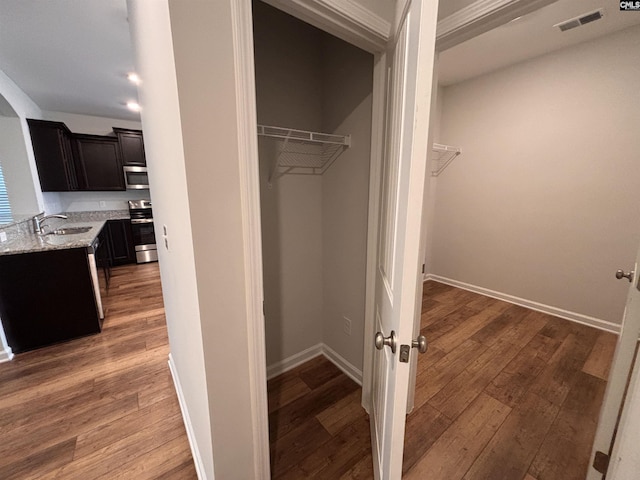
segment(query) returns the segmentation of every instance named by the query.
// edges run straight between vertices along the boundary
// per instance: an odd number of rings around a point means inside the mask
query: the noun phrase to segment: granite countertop
[[[7,255],[64,249],[81,248],[85,248],[90,246],[103,228],[107,220],[91,221],[86,221],[70,222],[64,219],[62,222],[55,225],[55,229],[70,227],[92,227],[88,232],[77,234],[61,235],[47,234],[43,235],[29,234],[16,237],[5,242],[0,243],[0,255]],[[48,227],[44,231],[51,231]]]
[[[114,211],[84,212],[67,212],[68,219],[60,219],[54,218],[47,220],[44,229],[47,232],[57,229],[68,227],[92,227],[86,233],[63,235],[37,235],[32,232],[31,220],[27,221],[8,232],[8,240],[0,243],[0,255],[6,255],[30,253],[62,249],[83,248],[89,247],[100,233],[107,220],[130,219],[128,211],[116,210]]]

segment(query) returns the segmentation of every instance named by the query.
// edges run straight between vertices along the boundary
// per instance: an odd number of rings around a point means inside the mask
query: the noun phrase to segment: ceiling
[[[133,71],[134,63],[127,19],[126,0],[1,0],[0,5],[0,68],[43,110],[67,112],[139,121],[139,113],[128,110],[125,103],[137,100],[137,88],[125,78],[128,72]]]
[[[440,53],[438,68],[439,84],[450,85],[532,58],[566,47],[580,43],[636,25],[640,25],[640,14],[636,12],[620,12],[618,2],[599,0],[559,0],[554,3]],[[594,11],[599,8],[604,8],[604,17],[597,21],[563,32],[552,26],[563,21]]]
[[[134,69],[134,64],[127,20],[126,0],[0,0],[0,68],[43,110],[83,114],[130,120],[139,120],[139,114],[126,109],[126,102],[138,99],[136,88],[125,76]],[[617,2],[598,0],[558,0],[558,2],[441,53],[439,67],[440,82],[445,85],[459,82],[490,71],[634,25],[640,24],[640,15],[635,12],[619,12]],[[557,23],[605,5],[605,17],[597,22],[562,33],[551,27]],[[476,0],[441,0],[440,18],[449,15],[471,4]]]

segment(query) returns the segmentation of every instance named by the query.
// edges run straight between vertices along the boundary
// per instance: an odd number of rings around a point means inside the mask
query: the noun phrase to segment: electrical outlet
[[[99,204],[100,208],[106,208],[106,201],[100,201]]]
[[[345,316],[343,316],[343,331],[345,334],[350,336],[351,334],[351,320]]]

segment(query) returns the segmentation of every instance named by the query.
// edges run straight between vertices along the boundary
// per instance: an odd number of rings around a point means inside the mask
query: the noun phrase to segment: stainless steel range
[[[145,263],[157,261],[158,259],[154,228],[153,220],[152,205],[150,200],[132,200],[128,202],[129,204],[129,211],[131,219],[131,223],[137,263]]]

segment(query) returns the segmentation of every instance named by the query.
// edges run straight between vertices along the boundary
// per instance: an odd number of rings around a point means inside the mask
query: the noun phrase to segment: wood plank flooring
[[[583,479],[615,343],[614,335],[434,282],[425,283],[421,332],[431,341],[428,353],[419,357],[415,409],[408,417],[404,464],[405,479],[524,480]],[[176,396],[167,366],[168,344],[157,264],[115,268],[109,297],[105,301],[107,316],[102,334],[19,355],[13,362],[0,364],[0,478],[5,479],[195,479],[196,475]],[[319,357],[268,382],[272,478],[372,479],[368,417],[360,406],[360,388],[325,358]]]
[[[106,316],[102,333],[19,355],[11,362],[0,364],[0,479],[197,479],[176,395],[167,364],[169,349],[158,267],[157,263],[118,267],[113,270],[109,295],[105,300]]]
[[[421,331],[430,342],[428,353],[419,357],[415,407],[407,419],[403,470],[405,479],[456,480],[584,480],[588,460],[616,340],[615,335],[435,282],[426,282],[424,289]],[[373,477],[368,419],[360,404],[361,389],[325,358],[319,357],[270,381],[268,385],[269,397],[272,478],[368,479]]]
[[[370,439],[368,418],[361,406],[361,388],[324,357],[319,356],[302,365],[268,381],[269,418],[271,453],[271,471],[273,479],[291,479],[318,478],[329,479],[354,478],[371,479],[373,474],[370,453]]]

